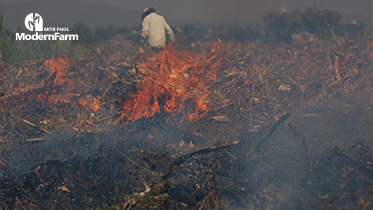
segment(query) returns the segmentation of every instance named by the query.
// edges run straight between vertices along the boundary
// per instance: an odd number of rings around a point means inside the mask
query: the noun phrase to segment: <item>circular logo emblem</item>
[[[41,16],[37,13],[31,13],[27,15],[25,19],[25,27],[30,31],[43,31],[43,20]]]

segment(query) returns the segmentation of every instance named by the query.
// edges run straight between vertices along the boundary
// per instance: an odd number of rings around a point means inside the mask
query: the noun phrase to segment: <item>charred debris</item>
[[[373,209],[373,150],[372,146],[373,126],[372,120],[373,96],[373,47],[371,25],[366,23],[340,24],[341,17],[336,12],[308,10],[282,14],[268,13],[263,17],[264,23],[255,27],[188,25],[175,29],[180,45],[170,46],[157,55],[140,43],[139,28],[125,29],[110,27],[103,29],[91,29],[78,24],[73,29],[84,38],[75,43],[14,43],[10,41],[11,33],[1,25],[1,47],[0,168],[0,206],[4,209]]]

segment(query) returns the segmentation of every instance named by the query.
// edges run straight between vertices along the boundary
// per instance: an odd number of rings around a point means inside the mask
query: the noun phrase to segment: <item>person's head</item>
[[[142,14],[142,21],[143,21],[145,17],[152,13],[155,13],[157,11],[152,7],[150,8],[145,8]]]

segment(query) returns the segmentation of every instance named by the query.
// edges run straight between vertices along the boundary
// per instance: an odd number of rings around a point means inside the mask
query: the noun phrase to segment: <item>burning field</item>
[[[159,53],[147,59],[144,64],[137,67],[137,72],[143,77],[139,88],[140,92],[130,95],[130,100],[125,102],[123,106],[123,111],[121,115],[121,120],[131,121],[135,121],[144,117],[152,117],[157,113],[163,112],[175,118],[178,114],[182,115],[182,121],[186,119],[189,121],[196,120],[208,114],[211,110],[207,98],[211,92],[207,89],[216,79],[216,70],[220,67],[223,56],[222,42],[220,41],[213,44],[211,50],[203,56],[195,55],[185,50],[180,52],[175,47],[171,45]]]
[[[62,52],[57,57],[40,60],[29,60],[6,66],[1,63],[2,85],[0,132],[0,206],[4,209],[259,209],[373,209],[373,150],[372,146],[373,126],[372,120],[373,98],[373,41],[360,36],[351,40],[325,43],[320,42],[267,45],[253,42],[241,43],[222,41],[194,43],[190,46],[169,46],[157,54],[149,50],[124,53],[103,54],[98,47],[91,53],[78,58],[71,58]]]

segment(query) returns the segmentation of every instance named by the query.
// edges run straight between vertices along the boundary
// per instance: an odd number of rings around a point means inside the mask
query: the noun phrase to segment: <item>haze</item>
[[[164,16],[171,25],[176,26],[181,24],[198,22],[202,23],[233,24],[247,25],[259,22],[264,12],[269,11],[280,11],[283,5],[292,10],[297,8],[314,7],[316,6],[318,10],[327,9],[334,10],[343,15],[343,21],[348,22],[352,20],[358,20],[363,21],[367,15],[369,21],[371,21],[372,7],[372,0],[318,0],[314,1],[308,0],[301,1],[295,0],[218,0],[187,0],[183,1],[167,0],[144,0],[140,1],[120,0],[67,0],[63,1],[57,0],[0,0],[0,8],[7,20],[7,28],[13,29],[19,27],[24,28],[23,22],[26,15],[32,12],[40,13],[44,20],[44,26],[61,26],[59,25],[71,26],[79,22],[91,27],[104,27],[111,24],[115,26],[126,26],[137,25],[141,23],[141,13],[145,7],[155,7],[158,13]]]

